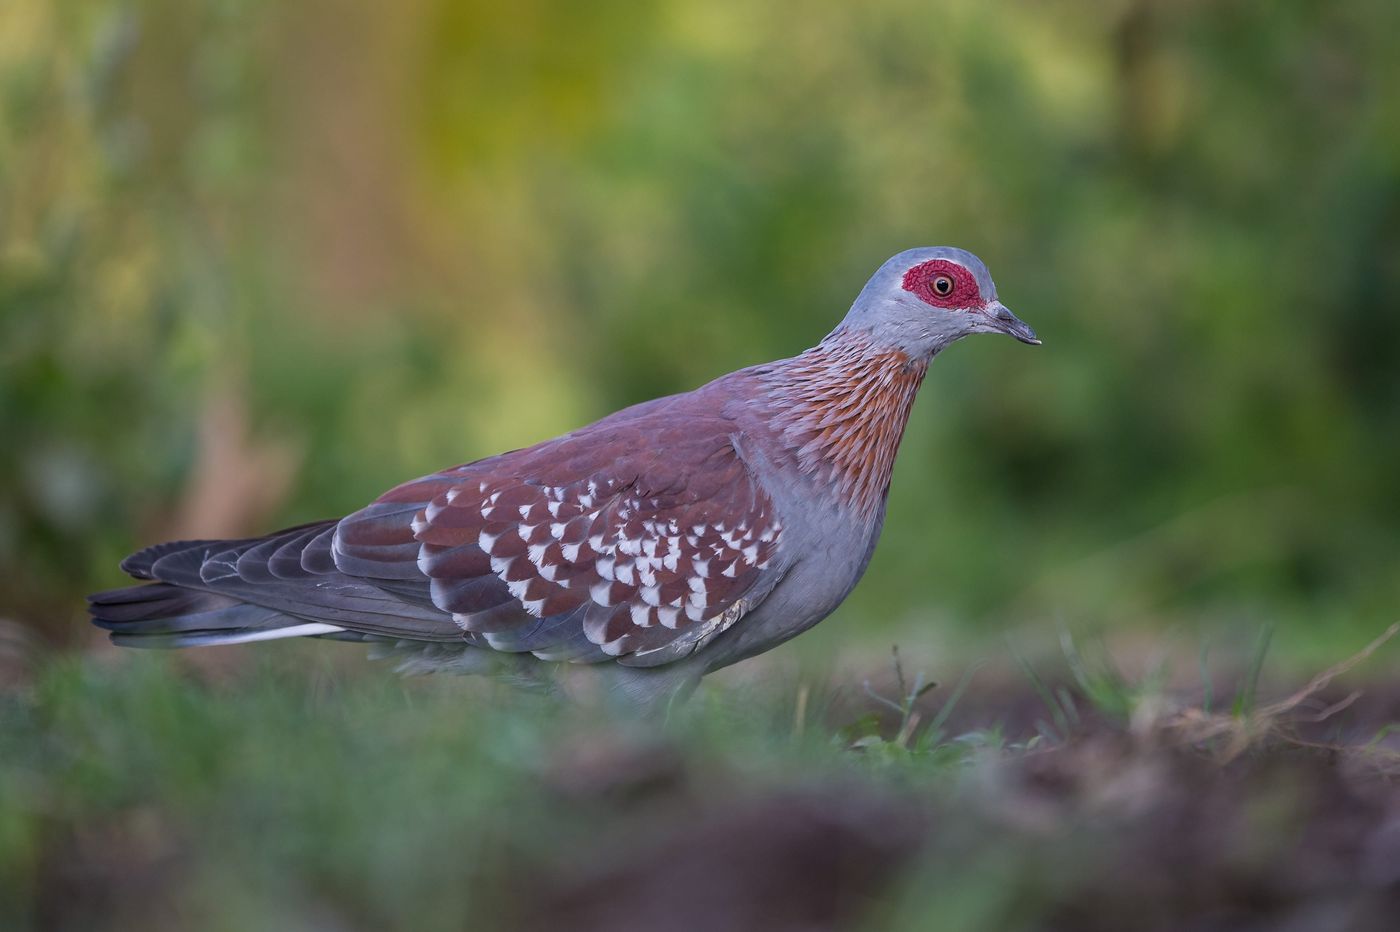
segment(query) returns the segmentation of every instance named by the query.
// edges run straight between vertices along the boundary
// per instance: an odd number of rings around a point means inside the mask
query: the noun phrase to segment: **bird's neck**
[[[776,365],[766,375],[772,412],[770,424],[799,469],[807,476],[830,483],[840,501],[875,516],[886,496],[896,455],[915,397],[928,367],[928,359],[915,359],[900,350],[877,345],[867,333],[841,327],[807,352]]]

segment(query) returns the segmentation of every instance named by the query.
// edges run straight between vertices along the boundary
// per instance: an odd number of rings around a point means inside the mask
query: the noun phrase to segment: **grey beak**
[[[986,308],[986,313],[992,324],[999,331],[1005,333],[1024,343],[1032,345],[1041,345],[1041,341],[1030,326],[1021,320],[999,301],[995,301]]]

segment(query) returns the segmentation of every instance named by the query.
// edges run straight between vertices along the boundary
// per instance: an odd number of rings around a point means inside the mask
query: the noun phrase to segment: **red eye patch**
[[[985,302],[975,279],[969,271],[958,263],[943,259],[934,259],[915,266],[906,272],[902,285],[905,290],[911,292],[930,305],[942,308],[971,308],[984,306]],[[939,294],[934,288],[934,282],[941,276],[945,276],[953,281],[953,289],[946,294]]]

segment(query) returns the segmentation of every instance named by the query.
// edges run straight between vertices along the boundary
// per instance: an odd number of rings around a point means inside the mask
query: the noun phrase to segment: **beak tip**
[[[1030,345],[1042,345],[1042,341],[1028,325],[998,301],[993,306],[989,314],[996,329],[1011,336],[1021,342]]]

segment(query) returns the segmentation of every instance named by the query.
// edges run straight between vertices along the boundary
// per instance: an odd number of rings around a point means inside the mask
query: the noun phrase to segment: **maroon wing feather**
[[[380,579],[428,578],[431,600],[474,637],[502,650],[530,650],[549,658],[595,660],[617,657],[632,665],[663,663],[689,653],[738,620],[771,588],[781,527],[769,499],[734,448],[732,422],[720,417],[678,418],[655,414],[610,421],[529,449],[473,463],[402,485],[340,524],[333,548],[340,571]]]

